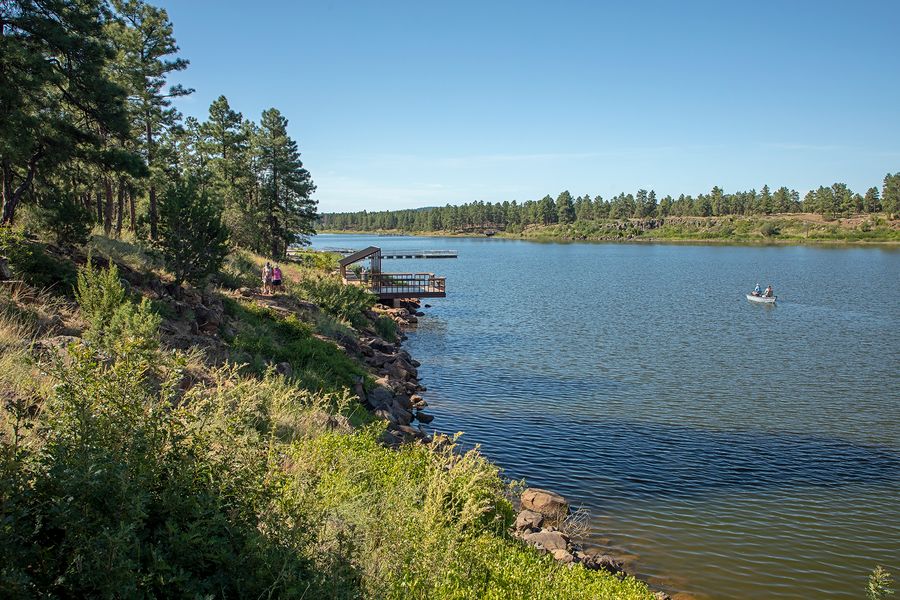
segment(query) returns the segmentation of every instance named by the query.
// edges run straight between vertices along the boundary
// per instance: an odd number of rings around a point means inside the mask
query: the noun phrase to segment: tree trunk
[[[98,223],[103,223],[103,209],[102,194],[99,190],[95,192]]]
[[[149,192],[149,206],[150,228],[150,237],[153,241],[157,239],[157,227],[158,217],[156,191],[155,185],[151,182]],[[146,126],[147,148],[148,167],[151,167],[153,160],[153,139],[150,115],[148,111],[145,122]]]
[[[104,220],[103,222],[106,235],[110,234],[112,230],[112,223],[114,207],[114,197],[113,186],[111,178],[107,176],[104,179],[104,189],[106,197],[104,211]]]
[[[135,197],[134,190],[130,185],[128,191],[130,214],[130,229],[132,232],[136,232],[136,218]]]
[[[121,237],[123,222],[124,203],[125,193],[125,179],[120,177],[118,185],[117,204],[116,231],[116,239]]]
[[[16,208],[23,195],[30,187],[36,171],[37,164],[43,154],[40,149],[29,159],[28,166],[28,170],[25,178],[19,186],[13,189],[13,179],[14,177],[11,160],[5,159],[2,164],[3,194],[3,201],[2,218],[0,218],[0,224],[7,225],[12,224],[14,217]]]

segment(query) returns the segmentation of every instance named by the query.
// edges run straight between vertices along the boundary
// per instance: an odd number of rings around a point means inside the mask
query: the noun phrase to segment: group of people
[[[268,295],[272,295],[282,288],[282,273],[280,268],[276,263],[274,266],[267,261],[263,267],[262,276],[263,288],[262,293]]]
[[[754,290],[753,289],[752,295],[756,296],[767,297],[773,297],[774,293],[772,286],[768,285],[764,292],[762,291],[759,283],[757,283]]]

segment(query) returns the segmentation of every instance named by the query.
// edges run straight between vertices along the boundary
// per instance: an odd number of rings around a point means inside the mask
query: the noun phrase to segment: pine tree
[[[316,201],[310,197],[316,189],[310,175],[301,162],[297,142],[290,138],[287,132],[288,121],[277,109],[272,108],[263,112],[259,130],[255,142],[255,151],[257,155],[261,196],[261,206],[265,227],[265,233],[262,246],[257,249],[262,252],[267,252],[273,257],[283,256],[291,243],[303,242],[302,236],[314,235],[314,223],[316,215]]]
[[[893,174],[889,173],[885,176],[882,191],[882,201],[883,210],[890,215],[896,215],[900,214],[900,172]]]
[[[106,66],[114,55],[104,29],[106,21],[105,3],[98,0],[71,2],[64,0],[46,0],[41,2],[0,2],[0,149],[0,170],[2,174],[2,224],[12,223],[20,201],[32,188],[38,173],[69,162],[78,157],[87,162],[100,162],[105,158],[102,154],[103,136],[126,136],[128,129],[124,103],[125,93],[108,76]]]
[[[129,93],[134,134],[141,139],[141,148],[146,161],[151,170],[148,193],[149,205],[150,237],[156,240],[158,222],[157,187],[162,183],[164,172],[159,159],[159,142],[161,137],[176,125],[181,115],[171,106],[171,99],[192,93],[193,89],[187,89],[180,85],[174,85],[165,90],[167,76],[171,73],[185,69],[190,62],[182,58],[172,58],[179,50],[173,35],[173,27],[165,10],[147,4],[141,0],[114,0],[113,4],[119,21],[111,30],[118,50],[119,80],[125,83]]]
[[[575,211],[573,201],[570,192],[567,190],[560,193],[556,201],[556,211],[558,223],[559,222],[564,224],[573,222],[575,219]]]
[[[177,284],[186,281],[197,283],[220,268],[228,251],[228,231],[221,219],[221,207],[200,191],[197,177],[176,178],[168,187],[160,207],[159,236],[158,243],[168,268],[173,274]]]
[[[881,203],[878,188],[873,186],[868,189],[864,198],[864,211],[870,213],[875,213],[881,211]]]

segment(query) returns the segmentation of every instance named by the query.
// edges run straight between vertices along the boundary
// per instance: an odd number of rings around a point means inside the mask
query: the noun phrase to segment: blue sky
[[[185,114],[205,118],[210,102],[223,93],[235,109],[256,120],[264,109],[275,106],[290,120],[290,130],[316,183],[320,211],[374,210],[483,201],[528,200],[563,191],[605,196],[654,188],[658,195],[705,192],[717,184],[729,191],[785,185],[801,191],[840,180],[859,192],[880,183],[886,173],[900,171],[900,5],[899,1],[659,2],[390,2],[155,0],[169,12],[182,54],[192,65],[175,79],[197,90],[177,104]]]

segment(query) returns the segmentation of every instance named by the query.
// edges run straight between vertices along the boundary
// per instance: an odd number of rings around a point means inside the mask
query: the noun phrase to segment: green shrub
[[[396,322],[388,317],[382,315],[377,318],[374,324],[376,333],[382,338],[390,342],[394,342],[397,340],[399,328]]]
[[[42,244],[27,239],[21,231],[8,227],[0,227],[0,256],[7,257],[14,277],[19,278],[37,288],[53,290],[57,294],[66,295],[70,294],[76,278],[76,272],[71,262],[58,259],[47,252]]]
[[[761,225],[760,229],[760,233],[765,237],[771,237],[779,235],[780,229],[774,223],[770,222],[766,222]]]
[[[365,374],[362,368],[333,343],[314,337],[311,324],[302,322],[293,315],[282,317],[270,309],[251,303],[243,303],[226,298],[224,304],[227,313],[234,318],[236,331],[230,342],[232,350],[232,360],[248,364],[257,376],[263,375],[271,363],[287,362],[293,367],[295,380],[306,389],[320,391],[334,392],[353,387],[357,379]]]
[[[297,285],[296,289],[300,296],[316,304],[326,312],[333,316],[356,325],[361,324],[364,317],[364,312],[371,309],[376,301],[376,297],[369,291],[359,286],[346,285],[339,278],[328,276],[321,277],[308,277],[301,280]]]
[[[53,233],[56,243],[60,245],[81,245],[87,242],[92,226],[92,214],[78,201],[70,195],[66,194],[56,199],[40,210],[38,214],[38,220],[43,229]]]
[[[134,353],[144,356],[153,351],[158,345],[158,332],[161,321],[160,317],[153,311],[150,301],[144,297],[139,304],[134,304],[128,299],[126,291],[120,280],[117,267],[112,262],[107,269],[97,269],[89,256],[86,266],[79,271],[75,295],[88,326],[84,334],[85,339],[95,343],[101,348],[119,355]]]
[[[227,257],[219,276],[219,280],[224,287],[231,289],[237,289],[243,287],[251,288],[259,285],[261,281],[260,270],[250,257],[246,251],[238,250]]]
[[[192,177],[185,180],[177,179],[170,184],[160,204],[159,213],[159,245],[168,268],[173,274],[177,284],[187,281],[197,283],[219,270],[228,251],[228,230],[222,222],[222,209],[200,190],[198,181]]]
[[[307,250],[294,252],[290,256],[291,261],[297,263],[304,267],[329,272],[338,268],[339,255],[335,253]]]
[[[42,410],[42,447],[21,452],[12,460],[7,453],[0,454],[0,520],[0,589],[6,598],[59,597],[296,597],[317,592],[312,565],[302,552],[309,544],[309,527],[294,499],[280,494],[284,476],[273,470],[265,436],[248,429],[235,415],[241,414],[225,395],[201,388],[182,404],[177,394],[180,372],[176,367],[160,387],[146,380],[147,362],[129,358],[107,363],[97,361],[88,349],[70,348],[71,366],[58,368],[59,385]]]

